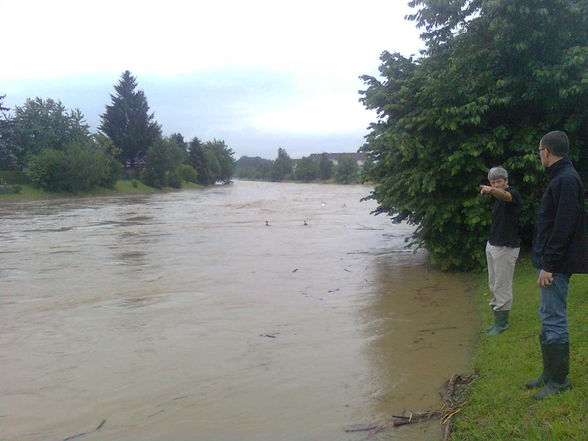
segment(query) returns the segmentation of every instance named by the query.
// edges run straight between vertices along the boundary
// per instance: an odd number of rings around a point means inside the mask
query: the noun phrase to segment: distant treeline
[[[325,181],[334,180],[338,183],[347,184],[363,181],[362,177],[370,164],[364,164],[361,168],[356,160],[350,155],[341,155],[337,160],[337,165],[332,161],[327,153],[305,157],[298,160],[291,159],[285,149],[280,148],[275,160],[264,159],[259,157],[251,157],[243,156],[235,163],[235,176],[244,179],[261,180],[278,182],[283,181],[298,181],[309,182],[317,180]]]
[[[106,105],[97,133],[91,133],[80,109],[67,110],[59,100],[37,98],[28,100],[21,106],[15,106],[13,113],[2,104],[6,95],[0,95],[0,170],[25,171],[32,184],[46,191],[86,191],[98,186],[113,188],[120,177],[141,179],[146,185],[158,188],[169,187],[180,188],[183,181],[207,185],[219,182],[228,183],[233,175],[235,163],[232,150],[222,140],[202,141],[196,137],[187,143],[179,132],[165,137],[149,108],[144,92],[136,89],[138,84],[129,71],[124,71],[111,97],[111,105]],[[16,174],[5,174],[12,178]]]

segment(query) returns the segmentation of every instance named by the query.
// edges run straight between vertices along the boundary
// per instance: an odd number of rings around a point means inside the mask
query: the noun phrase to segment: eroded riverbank
[[[404,250],[404,238],[412,229],[369,214],[375,205],[359,201],[370,189],[360,186],[237,182],[232,186],[158,194],[7,203],[0,206],[2,236],[0,310],[0,372],[4,380],[0,400],[1,438],[10,441],[60,440],[96,429],[91,439],[184,440],[359,440],[366,435],[343,432],[351,424],[376,423],[403,409],[424,410],[439,407],[442,385],[454,373],[466,370],[477,333],[470,278],[441,273],[428,266],[424,255]],[[437,440],[440,432],[435,422],[426,426],[400,428],[393,433],[395,440]]]

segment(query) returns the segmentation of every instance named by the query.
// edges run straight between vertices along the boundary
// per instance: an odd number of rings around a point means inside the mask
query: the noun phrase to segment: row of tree
[[[396,222],[406,221],[417,226],[414,238],[417,243],[426,246],[433,260],[444,268],[482,268],[484,259],[483,247],[491,219],[491,200],[479,197],[478,191],[490,167],[502,165],[510,172],[510,184],[519,189],[523,197],[522,236],[529,243],[545,177],[537,153],[538,141],[549,130],[566,130],[571,142],[571,157],[585,177],[588,163],[588,0],[413,0],[408,4],[417,10],[409,18],[425,31],[421,35],[427,48],[416,58],[385,52],[381,55],[380,78],[363,76],[367,88],[362,93],[365,106],[378,112],[379,118],[373,125],[362,151],[375,162],[370,173],[371,180],[378,183],[371,197],[377,200],[380,212],[390,214]]]
[[[16,106],[12,115],[7,108],[2,106],[4,96],[0,96],[0,170],[26,170],[35,185],[47,191],[83,191],[98,186],[113,187],[123,170],[130,176],[139,177],[148,185],[160,188],[168,186],[179,188],[184,180],[206,185],[230,182],[234,169],[233,151],[222,140],[202,141],[196,137],[187,143],[179,132],[165,138],[149,107],[144,92],[137,89],[137,82],[129,71],[124,71],[111,97],[111,104],[107,106],[97,133],[91,133],[80,109],[67,110],[61,102],[50,99],[27,99],[23,106]]]
[[[336,165],[329,159],[327,154],[323,153],[318,160],[308,157],[304,157],[298,160],[291,159],[285,149],[279,148],[277,158],[273,160],[259,158],[241,157],[236,164],[235,174],[238,178],[279,182],[284,180],[309,182],[317,180],[323,181],[333,179],[338,183],[347,184],[358,182],[361,178],[360,171],[357,161],[350,157],[341,157]]]

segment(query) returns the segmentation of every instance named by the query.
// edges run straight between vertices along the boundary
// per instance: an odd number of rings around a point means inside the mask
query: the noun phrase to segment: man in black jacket
[[[543,372],[537,379],[527,383],[526,388],[544,387],[533,398],[540,399],[571,389],[572,385],[567,376],[569,372],[569,337],[567,319],[567,295],[569,278],[575,273],[588,273],[588,247],[586,217],[583,186],[580,178],[568,157],[569,143],[567,135],[560,131],[554,131],[546,134],[540,141],[539,152],[542,164],[546,169],[550,179],[542,197],[536,221],[533,243],[532,262],[537,271],[541,297],[541,306],[539,312],[541,323],[540,341],[543,358]]]

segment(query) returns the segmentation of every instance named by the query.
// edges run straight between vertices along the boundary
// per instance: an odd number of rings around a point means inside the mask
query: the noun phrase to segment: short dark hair
[[[557,156],[564,157],[568,155],[569,149],[569,141],[568,137],[565,132],[561,131],[551,131],[542,137],[540,142],[540,146],[543,147],[548,148],[550,152]]]

